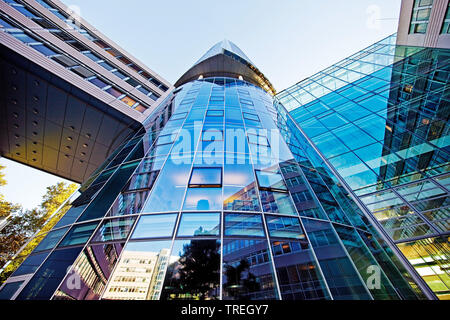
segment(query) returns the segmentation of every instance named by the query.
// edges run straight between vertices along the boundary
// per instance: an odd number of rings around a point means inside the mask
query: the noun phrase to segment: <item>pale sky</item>
[[[173,83],[214,44],[225,38],[237,44],[265,75],[278,91],[282,90],[395,32],[397,28],[401,0],[239,0],[218,1],[214,0],[158,0],[61,0],[66,4],[80,11],[82,17],[104,34],[170,82]],[[62,179],[0,158],[0,164],[7,165],[6,176],[9,183],[7,187],[0,187],[0,191],[8,200],[22,204],[25,208],[31,208],[39,204],[47,186],[54,184]]]

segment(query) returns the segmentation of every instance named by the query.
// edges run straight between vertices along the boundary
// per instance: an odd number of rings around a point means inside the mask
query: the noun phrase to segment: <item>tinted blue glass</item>
[[[277,190],[287,190],[285,183],[281,174],[268,171],[255,170],[256,174],[256,175],[260,189]]]
[[[189,184],[189,187],[220,187],[222,184],[222,168],[195,168],[194,166]]]
[[[103,242],[117,240],[121,240],[126,239],[133,225],[136,218],[132,217],[130,218],[124,218],[108,220],[103,223],[91,241],[92,242]]]
[[[143,212],[154,212],[177,211],[180,209],[188,182],[190,175],[192,160],[193,155],[183,155],[185,156],[175,157],[173,156],[169,157],[162,170],[149,198],[148,199]]]
[[[82,247],[76,247],[67,249],[54,251],[39,269],[18,296],[16,300],[49,300],[63,279],[66,274],[67,269],[72,265],[82,249]]]
[[[215,236],[219,235],[220,231],[220,213],[183,213],[181,219],[177,234],[178,237],[189,236]]]
[[[248,184],[250,185],[240,187],[236,186],[223,186],[223,209],[231,211],[261,211],[259,203],[258,193],[255,186],[255,183]]]
[[[297,215],[296,210],[288,193],[284,193],[269,191],[260,190],[260,194],[263,210],[265,212],[277,213],[289,215]]]
[[[303,231],[298,218],[288,217],[279,217],[267,215],[266,220],[268,231],[271,238],[289,238],[302,240],[307,239]]]
[[[98,222],[92,222],[94,223],[89,223],[75,226],[70,229],[70,230],[58,246],[59,248],[67,246],[78,245],[86,243],[96,228],[98,224]]]
[[[44,253],[42,253],[30,255],[20,266],[14,273],[13,276],[17,276],[34,273],[37,269],[42,263],[48,255],[50,253],[48,252]]]
[[[21,286],[24,282],[25,281],[20,281],[16,282],[8,283],[0,290],[0,300],[10,300]]]
[[[331,224],[314,220],[302,219],[303,223],[315,252],[323,273],[334,299],[340,300],[357,299],[371,299],[371,297],[356,271],[342,246],[341,246],[337,237],[333,230]]]
[[[261,215],[240,214],[236,214],[226,213],[224,219],[225,227],[224,236],[239,236],[260,237],[264,237],[265,233],[264,232],[262,220]]]
[[[186,198],[183,206],[183,210],[194,210],[192,211],[201,210],[201,211],[208,210],[222,210],[222,188],[189,188],[186,194]]]
[[[223,243],[223,275],[222,294],[224,300],[256,300],[277,299],[278,295],[275,286],[274,273],[271,262],[267,241],[251,239],[225,239]]]
[[[172,237],[172,235],[175,224],[177,218],[177,214],[166,214],[162,215],[150,215],[142,216],[137,223],[136,227],[130,239],[156,238],[165,237]]]
[[[67,232],[68,228],[62,228],[62,229],[51,231],[40,243],[35,249],[33,252],[36,252],[48,250],[54,248],[59,241],[64,235]]]

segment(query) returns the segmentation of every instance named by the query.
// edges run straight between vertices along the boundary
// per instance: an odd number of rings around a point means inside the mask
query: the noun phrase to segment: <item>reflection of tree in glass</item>
[[[221,244],[215,240],[194,240],[183,246],[183,252],[178,261],[169,265],[163,291],[161,295],[161,299],[199,299],[201,300],[218,298],[220,259],[219,249]]]
[[[260,290],[260,284],[257,279],[255,275],[250,272],[250,265],[246,259],[242,259],[239,264],[235,267],[228,265],[225,266],[225,273],[227,281],[224,285],[224,288],[229,296],[239,300],[244,300],[248,299],[248,293],[255,292]],[[245,279],[243,273],[247,273],[247,277]]]

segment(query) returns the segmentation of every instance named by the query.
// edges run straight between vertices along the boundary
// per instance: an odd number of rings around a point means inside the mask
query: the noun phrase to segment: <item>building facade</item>
[[[369,211],[437,295],[444,300],[449,298],[449,276],[448,269],[449,257],[448,234],[449,230],[447,169],[449,158],[447,141],[448,134],[449,100],[449,50],[395,45],[397,38],[393,35],[363,50],[278,94],[277,98],[289,111],[291,116],[324,159],[342,179],[351,191],[352,197]]]
[[[1,62],[0,71],[2,83],[0,105],[0,152],[1,156],[80,183],[85,181],[107,158],[119,145],[143,127],[142,122],[153,113],[156,104],[167,96],[172,87],[168,82],[113,42],[59,1],[22,1],[9,0],[0,2],[0,52]]]
[[[158,108],[173,110],[173,114],[162,130],[154,128],[154,120],[145,123],[145,129],[123,146],[65,205],[69,208],[52,229],[38,235],[39,243],[8,279],[2,290],[3,296],[18,300],[39,299],[197,299],[253,300],[274,299],[297,300],[340,299],[425,299],[430,296],[420,278],[410,273],[395,253],[387,238],[378,232],[332,172],[293,127],[289,130],[287,114],[268,92],[275,90],[261,73],[235,45],[223,40],[206,53],[177,83],[177,88]],[[247,68],[246,72],[235,72]]]
[[[172,86],[108,39],[58,1],[11,0],[0,2],[0,28],[2,80],[1,155],[81,183],[80,187],[2,270],[1,277],[7,281],[0,287],[0,299],[25,300],[397,300],[449,299],[448,257],[448,152],[447,147],[449,50],[400,44],[400,32],[383,40],[277,94],[269,80],[235,44],[225,39],[212,47]]]

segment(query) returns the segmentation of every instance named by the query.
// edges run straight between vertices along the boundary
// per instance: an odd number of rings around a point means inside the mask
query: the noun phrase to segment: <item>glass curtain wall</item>
[[[165,104],[173,106],[173,115],[161,131],[139,134],[125,144],[90,180],[64,216],[39,244],[15,273],[26,275],[24,284],[8,281],[7,294],[20,286],[17,299],[156,300],[197,299],[252,300],[275,299],[298,300],[337,299],[423,299],[423,295],[395,257],[333,175],[325,167],[311,160],[319,158],[305,141],[295,140],[296,132],[288,128],[287,118],[274,107],[272,98],[260,88],[247,82],[230,78],[207,78],[182,85]],[[13,275],[18,282],[24,279]]]
[[[302,131],[345,182],[353,193],[376,219],[439,298],[449,299],[450,279],[447,267],[450,253],[448,245],[449,219],[448,201],[449,189],[448,163],[449,159],[448,140],[450,50],[397,46],[393,35],[306,79],[278,94],[277,99],[289,112]]]

